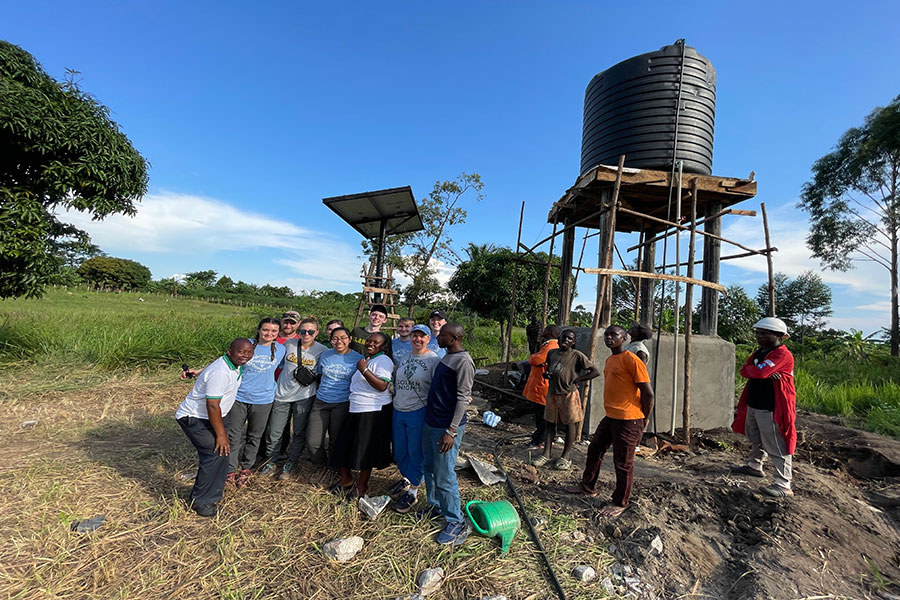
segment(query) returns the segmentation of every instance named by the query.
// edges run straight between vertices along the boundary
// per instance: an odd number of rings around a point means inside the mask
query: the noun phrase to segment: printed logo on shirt
[[[297,356],[295,353],[291,352],[285,357],[286,362],[297,363]],[[306,365],[306,361],[304,361],[304,365]]]
[[[255,354],[251,360],[244,365],[245,370],[249,370],[259,372],[265,372],[271,370],[277,363],[271,359],[271,354],[267,352],[264,354]]]
[[[323,374],[324,375],[330,378],[337,379],[344,379],[351,375],[355,369],[355,367],[351,365],[340,363],[331,363],[329,364],[324,364],[322,368]]]
[[[420,368],[424,373],[428,368],[428,364],[424,360],[418,359],[411,359],[404,363],[403,372],[404,377],[394,381],[396,388],[406,390],[416,389],[416,391],[422,391],[420,383],[412,379]]]

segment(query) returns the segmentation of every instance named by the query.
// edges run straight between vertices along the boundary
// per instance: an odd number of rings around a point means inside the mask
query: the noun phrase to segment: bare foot
[[[581,484],[578,484],[566,487],[565,489],[566,493],[577,494],[592,496],[596,496],[596,493],[587,489]]]
[[[620,516],[625,510],[626,508],[610,504],[605,506],[599,510],[599,515],[602,517],[614,518]]]

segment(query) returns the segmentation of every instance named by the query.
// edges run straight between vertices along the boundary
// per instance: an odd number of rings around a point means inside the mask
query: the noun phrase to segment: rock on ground
[[[344,538],[337,538],[326,543],[323,548],[323,552],[325,556],[338,562],[345,562],[350,560],[363,548],[364,540],[358,536],[352,536]]]
[[[590,566],[586,565],[579,565],[573,570],[572,575],[578,580],[584,582],[589,582],[596,578],[597,574],[595,570]]]
[[[419,574],[416,581],[419,588],[419,592],[422,596],[426,596],[438,590],[442,584],[445,574],[443,568],[439,567],[438,568],[426,569]]]

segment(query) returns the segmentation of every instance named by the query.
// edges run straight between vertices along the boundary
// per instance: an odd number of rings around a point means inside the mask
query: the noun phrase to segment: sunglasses
[[[298,329],[298,333],[301,335],[314,335],[318,332],[317,331],[313,329]]]

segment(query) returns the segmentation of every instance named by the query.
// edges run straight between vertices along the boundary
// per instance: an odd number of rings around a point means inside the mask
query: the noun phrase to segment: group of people
[[[235,338],[226,353],[204,369],[186,369],[182,376],[198,378],[174,416],[199,453],[199,470],[190,496],[192,509],[202,516],[214,516],[226,487],[244,488],[261,460],[257,473],[284,479],[296,472],[304,452],[315,467],[328,467],[341,475],[329,491],[349,500],[367,496],[371,472],[396,462],[402,478],[392,486],[393,508],[400,513],[410,512],[418,500],[419,487],[425,485],[426,504],[415,513],[421,518],[443,517],[446,522],[436,541],[457,546],[470,532],[461,511],[458,485],[454,469],[466,422],[466,413],[474,380],[474,361],[462,345],[465,334],[463,326],[449,322],[441,309],[431,312],[428,326],[403,317],[393,338],[381,330],[389,315],[385,306],[376,304],[370,308],[368,326],[349,329],[338,319],[325,325],[327,344],[318,342],[319,324],[315,317],[302,318],[294,311],[260,321],[254,338]],[[287,456],[280,468],[276,465],[286,444]]]
[[[565,489],[568,493],[598,496],[597,481],[605,453],[612,447],[616,483],[609,504],[600,509],[601,516],[616,517],[628,507],[634,476],[634,455],[652,415],[654,396],[647,367],[651,354],[644,342],[652,337],[652,330],[636,323],[630,330],[614,324],[603,332],[604,343],[611,351],[603,370],[603,396],[605,415],[598,424],[587,450],[586,462],[580,482]],[[740,374],[747,379],[732,427],[736,432],[746,434],[752,446],[746,464],[733,466],[731,472],[762,478],[764,460],[770,457],[774,468],[774,483],[760,488],[764,494],[775,497],[792,496],[791,458],[796,446],[795,413],[796,396],[793,379],[793,356],[782,343],[789,337],[786,324],[780,319],[766,316],[754,325],[758,347],[742,366]],[[565,471],[573,467],[569,458],[579,425],[585,415],[578,385],[599,376],[600,372],[584,354],[575,349],[576,335],[575,330],[561,330],[557,325],[549,325],[541,331],[528,362],[529,375],[522,394],[534,405],[535,428],[527,449],[542,452],[531,460],[535,468],[550,464],[558,425],[565,425],[565,438],[562,454],[553,464],[556,469]]]
[[[254,338],[235,338],[226,353],[203,370],[186,369],[182,377],[198,377],[175,417],[199,453],[199,471],[190,497],[193,509],[202,516],[214,516],[225,486],[242,487],[248,483],[264,442],[266,460],[257,472],[283,479],[294,473],[304,452],[315,467],[329,467],[341,475],[329,491],[347,499],[367,496],[371,471],[396,463],[402,477],[391,488],[395,511],[407,514],[417,502],[420,485],[426,485],[426,503],[415,513],[421,518],[443,517],[447,523],[437,538],[438,543],[456,545],[465,540],[470,529],[463,518],[454,467],[466,424],[466,413],[474,381],[474,362],[462,345],[465,333],[461,325],[447,322],[444,311],[432,311],[428,325],[401,318],[394,338],[380,331],[388,316],[386,307],[372,305],[367,326],[348,330],[339,319],[326,323],[327,344],[317,342],[318,320],[292,311],[260,321]],[[610,504],[601,509],[601,515],[616,517],[628,506],[633,480],[634,454],[650,419],[655,397],[646,366],[651,355],[643,341],[651,337],[651,330],[637,324],[629,330],[615,324],[604,331],[603,340],[611,352],[603,368],[604,415],[591,439],[581,480],[567,492],[596,496],[600,468],[606,452],[612,447],[616,482]],[[793,357],[782,341],[788,337],[785,322],[769,316],[754,325],[759,346],[739,371],[749,382],[742,393],[733,429],[748,436],[752,447],[746,464],[732,468],[736,473],[763,478],[763,461],[768,455],[774,463],[775,483],[760,490],[774,497],[791,496],[791,458],[796,444]],[[569,456],[585,411],[578,385],[601,375],[589,358],[575,348],[576,331],[549,324],[539,335],[523,395],[534,403],[535,429],[528,448],[542,452],[531,460],[535,468],[550,464],[558,427],[565,426],[565,446],[553,465],[561,471],[573,468]],[[287,421],[293,421],[286,461],[278,468],[276,463],[284,446]]]

